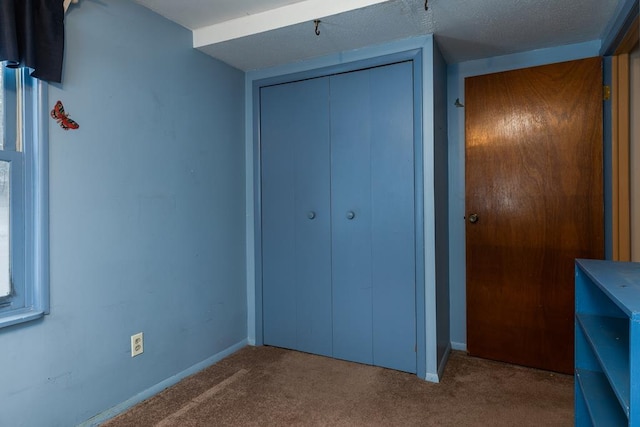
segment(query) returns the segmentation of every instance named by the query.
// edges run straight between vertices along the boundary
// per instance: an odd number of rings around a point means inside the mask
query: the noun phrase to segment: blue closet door
[[[333,234],[332,245],[333,333],[334,357],[373,365],[372,294],[372,260],[371,255],[372,233],[372,162],[371,139],[372,135],[371,116],[370,70],[365,70],[331,77],[331,93],[332,105],[331,112],[332,216]]]
[[[335,357],[416,373],[415,240],[413,99],[413,70],[411,61],[333,76],[330,81],[331,107],[332,278],[333,336],[333,353]]]
[[[288,348],[416,373],[415,243],[413,99],[413,69],[411,61],[381,67],[263,88],[261,92],[262,232],[263,336],[265,344]]]
[[[262,88],[260,93],[261,113],[261,154],[262,228],[263,338],[265,344],[299,350],[328,356],[332,355],[331,277],[330,170],[329,117],[329,78],[319,78],[310,80]]]

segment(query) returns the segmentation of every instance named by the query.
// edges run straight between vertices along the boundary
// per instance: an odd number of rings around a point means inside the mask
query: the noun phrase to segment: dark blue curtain
[[[9,61],[7,66],[14,67],[25,66],[33,69],[32,76],[42,80],[54,82],[61,82],[64,43],[64,12],[62,0],[0,0],[0,61]]]

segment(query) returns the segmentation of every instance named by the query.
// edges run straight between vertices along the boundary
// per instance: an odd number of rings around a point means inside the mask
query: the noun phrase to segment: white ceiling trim
[[[197,48],[290,26],[314,20],[389,1],[390,0],[343,0],[338,2],[322,0],[307,0],[301,2],[259,13],[227,21],[193,30],[193,47]]]

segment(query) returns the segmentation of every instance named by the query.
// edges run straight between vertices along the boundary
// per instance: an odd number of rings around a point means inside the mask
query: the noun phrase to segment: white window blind
[[[11,294],[10,248],[10,175],[11,162],[0,161],[0,298],[5,297]]]
[[[10,169],[10,163],[2,161],[0,164],[0,298],[8,296],[11,292],[10,271],[10,265],[9,258],[10,254],[9,239],[9,221]],[[6,112],[5,111],[5,102],[4,73],[0,72],[0,150],[4,149]]]

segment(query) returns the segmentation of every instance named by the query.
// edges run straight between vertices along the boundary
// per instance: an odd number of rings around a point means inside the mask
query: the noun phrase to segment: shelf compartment
[[[629,414],[630,391],[629,370],[629,319],[592,315],[579,313],[577,316],[578,322],[585,335],[605,374],[611,383],[607,388],[612,389],[627,418]]]
[[[602,373],[585,370],[576,369],[576,379],[583,394],[584,398],[593,426],[621,426],[628,425],[628,420],[621,408],[616,397],[611,389],[606,377]]]

